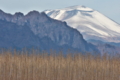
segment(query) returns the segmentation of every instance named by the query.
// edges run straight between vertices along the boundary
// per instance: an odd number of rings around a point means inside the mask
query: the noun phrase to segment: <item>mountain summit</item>
[[[93,11],[93,9],[87,7],[82,5],[83,6],[80,6],[76,5],[78,6],[73,6],[67,7],[62,10],[66,10],[68,11],[72,10],[76,10],[87,11]]]
[[[105,42],[120,42],[120,25],[115,22],[102,14],[99,12],[90,8],[83,6],[70,6],[72,7],[62,8],[64,9],[49,10],[45,11],[46,14],[52,18],[59,20],[66,21],[69,26],[78,30],[83,36],[86,40],[91,40],[91,39],[104,41]]]

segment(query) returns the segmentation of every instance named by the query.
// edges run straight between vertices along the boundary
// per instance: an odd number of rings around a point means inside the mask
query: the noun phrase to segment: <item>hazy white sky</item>
[[[0,0],[0,9],[1,9],[6,12],[8,12],[14,14],[16,12],[22,12],[26,14],[28,12],[34,10],[43,11],[47,9],[55,9],[67,7],[77,5],[83,5],[89,7],[98,11],[110,18],[120,24],[120,0]]]

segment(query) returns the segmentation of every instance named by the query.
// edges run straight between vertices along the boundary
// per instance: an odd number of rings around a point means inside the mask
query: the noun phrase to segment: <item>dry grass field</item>
[[[74,57],[70,55],[68,55],[65,57],[61,54],[60,54],[57,56],[44,54],[38,55],[33,54],[29,55],[22,54],[20,55],[16,54],[12,55],[11,53],[6,51],[7,52],[3,52],[3,54],[0,54],[0,80],[120,80],[120,58],[119,56],[111,57],[105,55],[102,57],[99,56],[95,57],[88,55],[85,56],[76,54]],[[17,53],[19,52],[14,52]]]

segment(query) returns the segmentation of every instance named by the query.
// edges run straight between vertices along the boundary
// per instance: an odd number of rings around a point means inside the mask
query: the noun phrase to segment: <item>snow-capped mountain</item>
[[[68,7],[63,9],[50,10],[46,10],[45,13],[52,18],[59,20],[66,21],[68,25],[78,30],[83,35],[84,39],[88,40],[92,39],[96,40],[100,40],[106,42],[120,42],[120,25],[115,22],[102,14],[99,12],[90,8],[83,6],[70,6],[72,7]]]

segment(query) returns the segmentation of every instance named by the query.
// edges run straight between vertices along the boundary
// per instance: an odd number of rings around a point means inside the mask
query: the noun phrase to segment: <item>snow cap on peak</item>
[[[86,8],[86,6],[82,5],[77,5],[68,7],[66,8]]]
[[[78,10],[89,11],[93,11],[93,9],[87,7],[82,5],[81,6],[78,5],[74,6],[66,7],[65,10],[76,10],[74,9]]]

